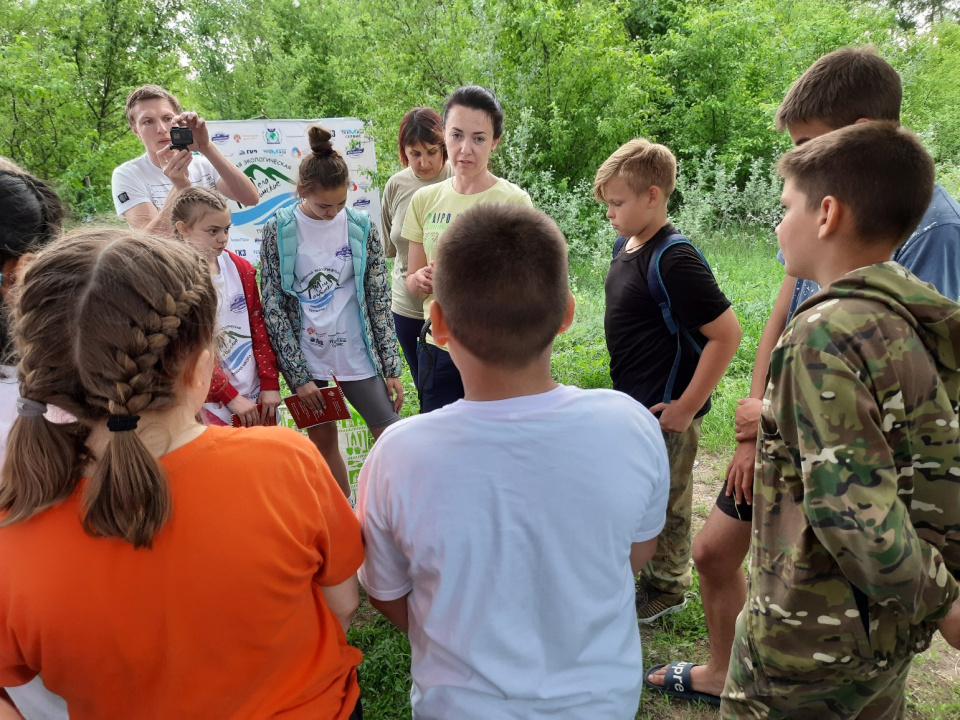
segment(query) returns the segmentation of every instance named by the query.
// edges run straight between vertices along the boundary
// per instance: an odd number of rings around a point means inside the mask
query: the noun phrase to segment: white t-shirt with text
[[[340,211],[333,220],[326,221],[310,218],[297,207],[295,214],[297,229],[297,251],[294,269],[293,289],[300,299],[302,315],[301,347],[312,377],[319,380],[331,380],[334,374],[338,380],[353,381],[373,377],[376,372],[367,352],[361,323],[352,253],[348,240],[346,211]]]
[[[239,272],[227,253],[223,251],[218,258],[219,274],[213,276],[218,298],[218,360],[228,380],[239,394],[254,402],[258,400],[260,388],[258,369],[252,347],[252,336],[247,305]],[[231,423],[232,412],[221,402],[205,403],[205,408],[227,424]]]
[[[121,165],[114,170],[112,178],[112,194],[117,215],[121,216],[130,209],[143,203],[150,202],[159,212],[174,185],[163,173],[161,168],[153,164],[148,155],[144,154]],[[211,163],[202,155],[194,153],[188,169],[190,184],[215,190],[220,176]]]
[[[374,446],[360,473],[357,511],[364,533],[366,557],[359,579],[370,595],[385,601],[408,597],[413,684],[411,694],[414,718],[596,720],[633,718],[639,703],[643,670],[630,557],[631,544],[655,538],[663,527],[669,489],[669,465],[657,420],[638,403],[620,392],[561,386],[546,393],[490,402],[459,401],[434,412],[406,419],[388,428]]]

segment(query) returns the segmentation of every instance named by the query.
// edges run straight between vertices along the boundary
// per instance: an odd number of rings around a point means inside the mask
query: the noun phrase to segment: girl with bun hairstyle
[[[417,342],[424,323],[423,300],[410,294],[406,286],[409,243],[401,235],[408,204],[414,193],[420,189],[443,181],[453,176],[453,170],[447,161],[447,154],[443,134],[443,120],[436,111],[428,107],[415,107],[406,113],[400,123],[398,145],[400,162],[404,169],[392,176],[385,185],[382,201],[382,222],[387,257],[394,257],[392,276],[392,310],[397,337],[415,384],[418,378]]]
[[[206,427],[195,419],[210,387],[217,313],[216,293],[206,264],[190,246],[132,230],[103,229],[69,234],[39,253],[25,269],[13,317],[20,393],[0,490],[0,685],[23,684],[41,671],[48,687],[66,699],[71,720],[126,720],[130,718],[337,719],[358,718],[357,650],[346,645],[345,631],[359,602],[356,574],[364,556],[358,521],[313,444],[285,427]],[[55,406],[73,415],[72,422],[52,422],[46,412]],[[0,715],[13,709],[0,697]]]
[[[280,401],[278,372],[275,358],[265,327],[255,268],[243,258],[226,249],[231,225],[231,215],[224,197],[212,189],[194,186],[183,190],[172,203],[170,214],[176,236],[192,244],[208,264],[218,296],[218,363],[215,368],[210,393],[200,414],[205,424],[231,425],[235,415],[241,426],[276,425],[276,409]]]
[[[261,291],[266,325],[282,374],[304,403],[320,412],[325,404],[320,389],[336,376],[351,404],[360,413],[375,439],[398,418],[403,399],[397,341],[390,309],[390,294],[385,257],[379,234],[366,213],[346,207],[349,172],[343,157],[332,147],[330,132],[318,124],[307,128],[311,151],[300,163],[297,191],[302,201],[296,206],[282,209],[265,224],[261,252]],[[336,423],[324,423],[307,430],[310,438],[324,456],[345,495],[350,494],[347,470],[339,451]]]
[[[412,297],[425,298],[424,313],[427,318],[433,291],[432,278],[433,262],[438,242],[442,242],[442,234],[460,214],[477,205],[492,203],[532,205],[529,195],[517,186],[492,174],[488,168],[489,158],[500,142],[505,117],[498,101],[490,90],[476,85],[460,87],[447,98],[443,114],[445,144],[455,174],[450,179],[419,190],[412,197],[400,233],[409,246],[406,288]],[[437,345],[427,328],[422,335],[418,350],[418,375],[417,387],[420,397],[420,412],[429,412],[462,398],[464,391],[460,375],[444,346]]]

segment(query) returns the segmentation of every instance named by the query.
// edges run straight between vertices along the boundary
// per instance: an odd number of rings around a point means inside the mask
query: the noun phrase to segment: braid
[[[182,222],[186,225],[191,225],[194,219],[194,210],[198,207],[206,207],[220,212],[228,209],[226,198],[217,191],[198,186],[192,186],[179,193],[174,200],[170,210],[171,221],[174,226],[174,233],[177,238],[183,239],[176,227],[176,222]]]
[[[38,256],[28,269],[16,317],[16,337],[21,353],[21,396],[63,407],[87,424],[103,421],[109,416],[133,416],[175,405],[183,363],[194,351],[211,343],[216,320],[216,295],[205,262],[188,246],[132,231],[101,230],[74,233]],[[166,474],[128,422],[119,432],[112,432],[106,449],[95,463],[83,495],[85,529],[92,535],[118,536],[138,546],[148,546],[171,512]],[[30,482],[57,486],[57,499],[74,489],[85,454],[75,441],[58,466],[47,468],[47,479],[23,462],[9,473],[11,451],[2,477],[20,487]],[[39,425],[57,427],[41,418],[18,418],[14,426],[24,425],[24,446],[37,437]],[[15,519],[26,517],[40,509],[33,501]],[[8,492],[0,488],[0,508],[5,507]]]

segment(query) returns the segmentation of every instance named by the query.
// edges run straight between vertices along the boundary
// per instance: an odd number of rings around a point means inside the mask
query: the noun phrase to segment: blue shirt
[[[918,227],[893,255],[892,259],[904,266],[924,281],[933,284],[942,295],[956,301],[960,295],[960,205],[939,184],[935,184],[932,200]],[[798,278],[789,309],[788,320],[792,317],[797,307],[820,289],[815,282]],[[783,263],[782,254],[778,253],[778,258]]]

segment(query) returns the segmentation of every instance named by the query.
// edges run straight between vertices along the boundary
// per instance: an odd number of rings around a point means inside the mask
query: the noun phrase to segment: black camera
[[[183,126],[170,127],[170,133],[171,141],[170,150],[186,150],[194,143],[194,139],[192,131],[189,127]]]

